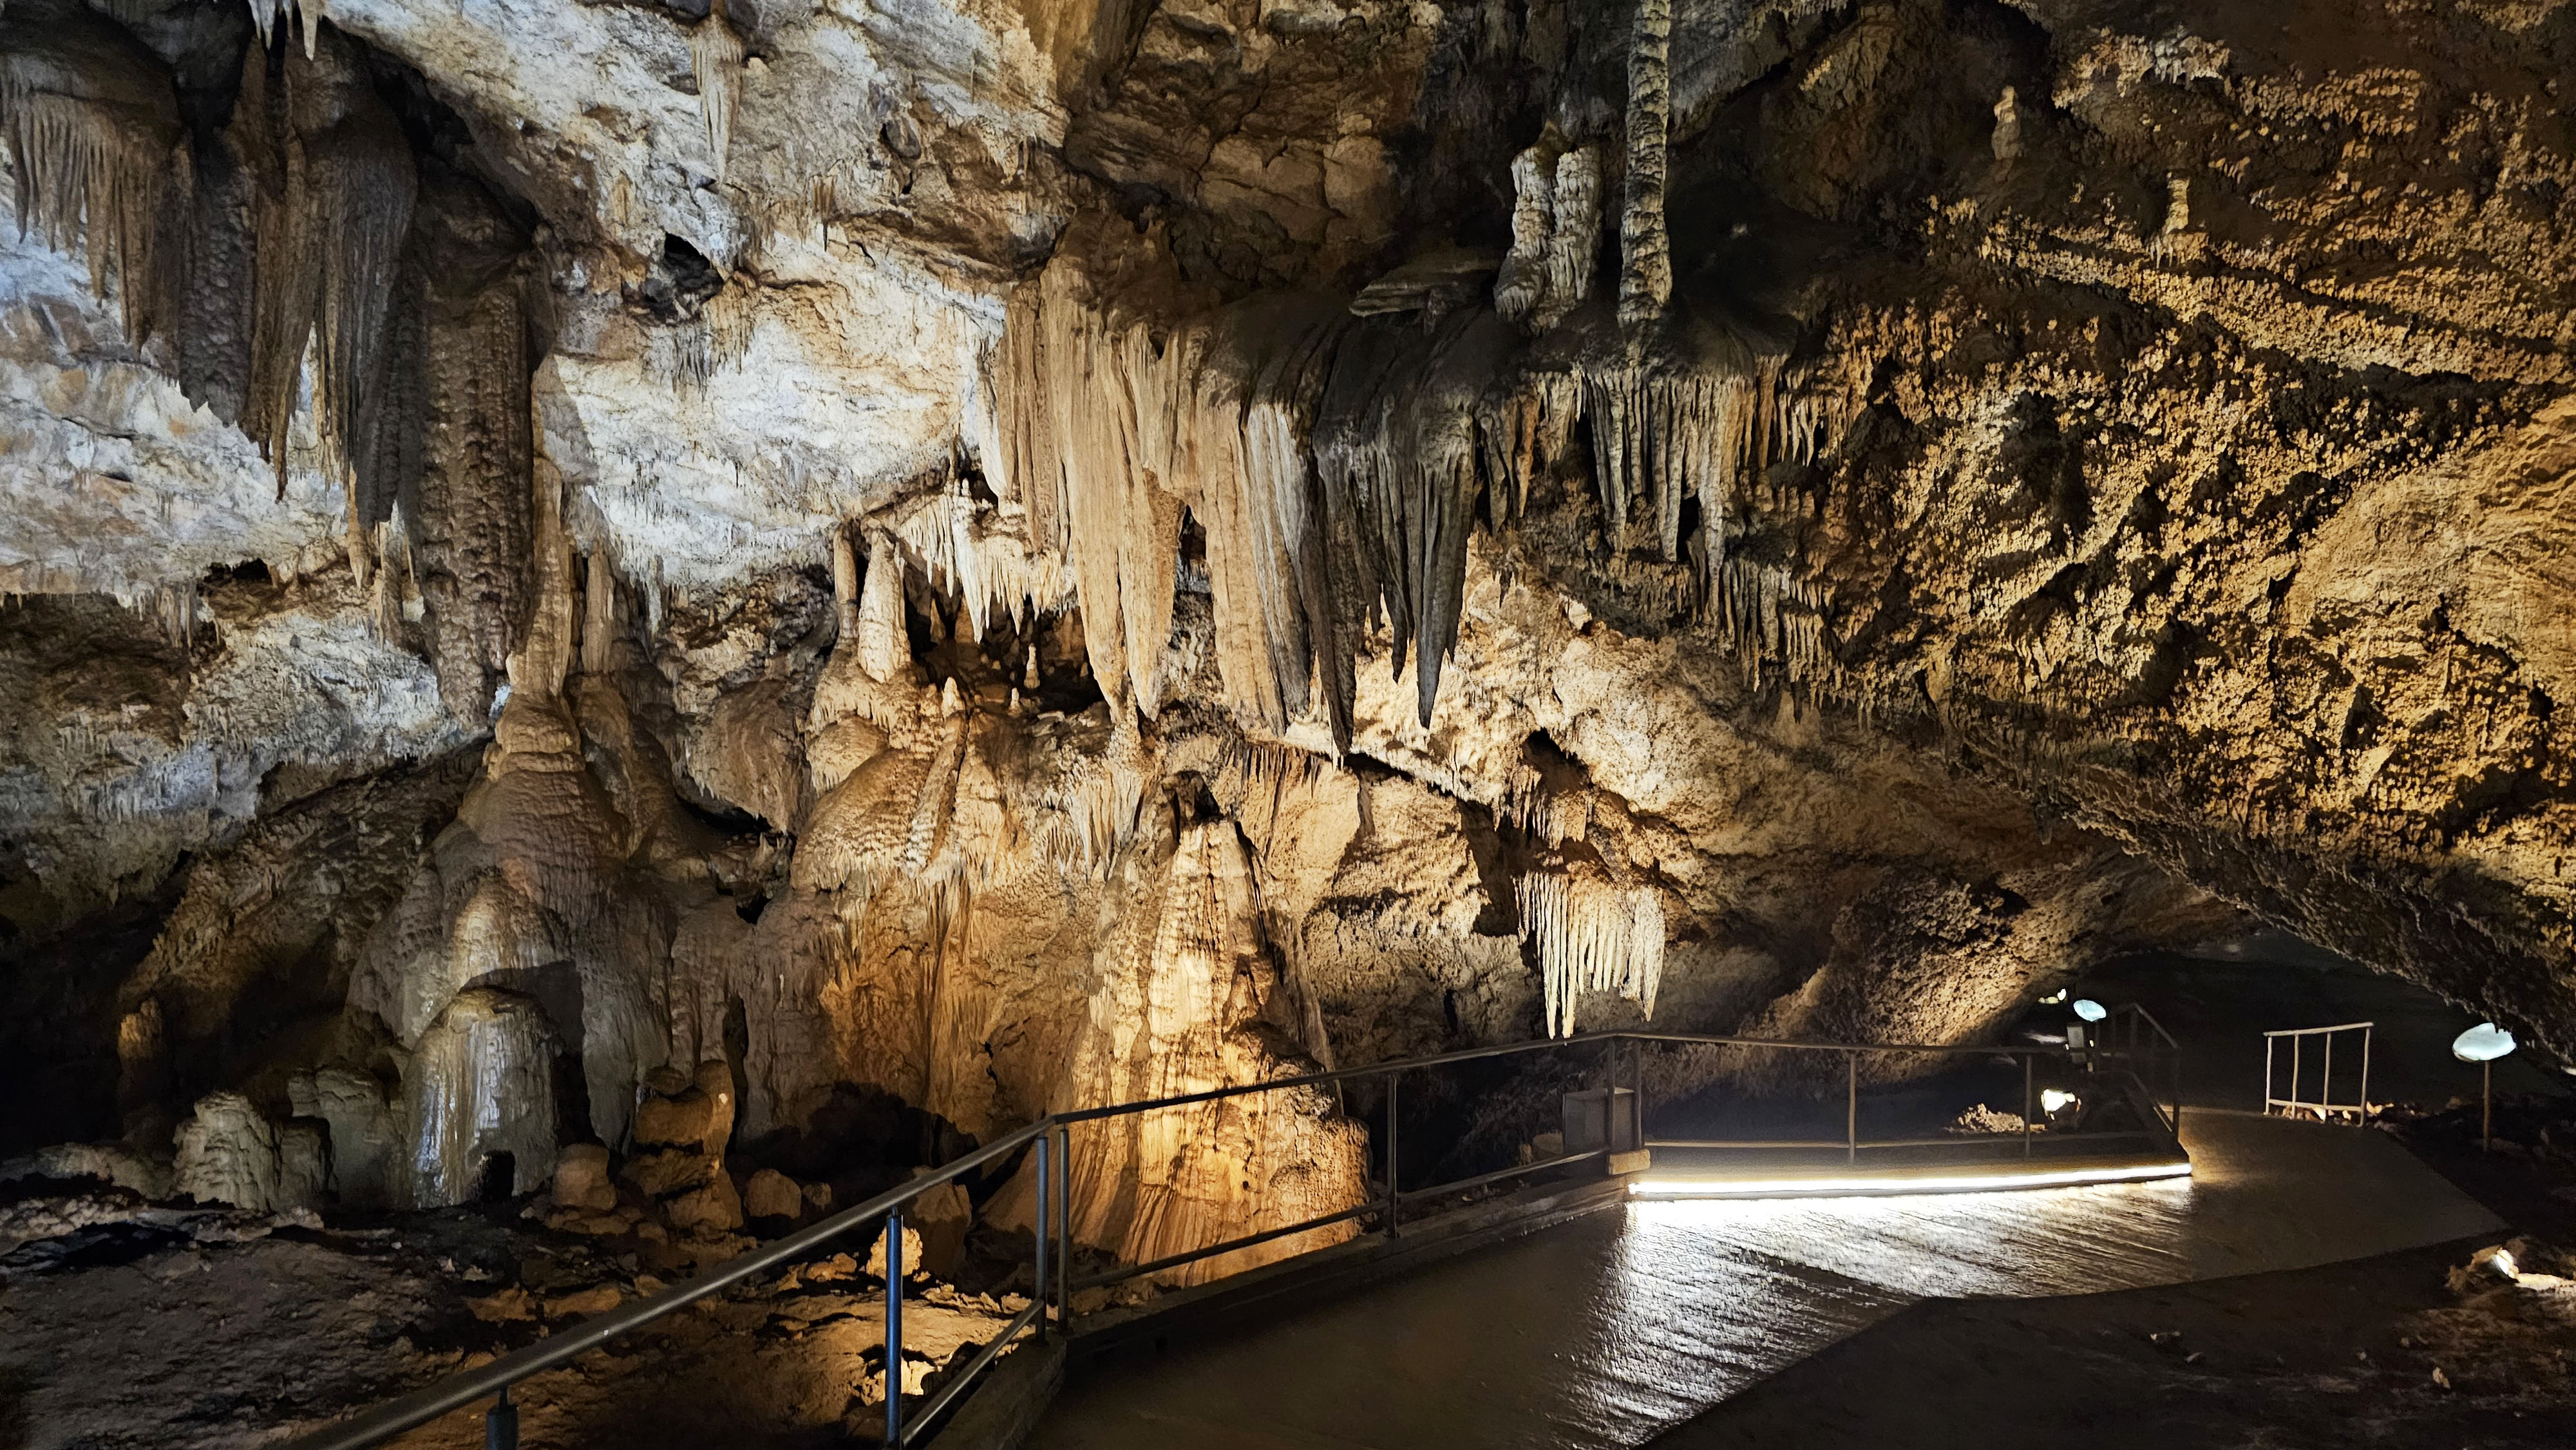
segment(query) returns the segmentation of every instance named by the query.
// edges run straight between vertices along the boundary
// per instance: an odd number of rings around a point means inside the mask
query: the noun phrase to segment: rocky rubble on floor
[[[554,1233],[485,1207],[400,1214],[361,1228],[328,1227],[308,1210],[283,1215],[145,1206],[127,1190],[104,1188],[89,1194],[123,1216],[101,1223],[36,1225],[44,1234],[0,1261],[0,1361],[30,1373],[30,1390],[16,1405],[32,1444],[85,1443],[71,1431],[116,1416],[154,1429],[136,1444],[214,1450],[316,1428],[353,1408],[414,1389],[668,1286],[611,1241]],[[882,1420],[884,1284],[866,1271],[864,1251],[830,1255],[724,1292],[659,1321],[578,1370],[535,1377],[515,1393],[531,1426],[652,1427],[626,1443],[738,1443],[745,1428],[863,1438]],[[986,1292],[907,1274],[903,1379],[909,1393],[930,1392],[1029,1303],[1009,1284]],[[61,1194],[0,1208],[0,1237],[42,1213],[77,1218]],[[218,1374],[259,1393],[206,1399],[203,1388]]]
[[[1967,1136],[1998,1134],[2020,1134],[2026,1131],[2046,1131],[2046,1123],[2027,1123],[2020,1114],[1994,1109],[1982,1102],[1958,1115],[1944,1130],[1954,1135]]]
[[[2499,1407],[2563,1412],[2564,1403],[2576,1389],[2576,1276],[2576,1261],[2552,1245],[2524,1236],[2479,1249],[2449,1273],[2448,1285],[2457,1303],[2413,1316],[2401,1346],[2425,1360],[2433,1389],[2477,1398]]]

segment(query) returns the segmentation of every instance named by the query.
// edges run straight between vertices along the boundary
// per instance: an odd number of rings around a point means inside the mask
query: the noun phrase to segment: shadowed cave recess
[[[602,1307],[521,1268],[529,1235],[643,1280],[676,1278],[1048,1113],[1624,1024],[1865,1042],[1984,1043],[2106,961],[2277,928],[2509,1026],[2538,1062],[2576,1059],[2576,732],[2569,484],[2576,479],[2576,149],[2559,109],[2576,64],[2576,9],[2554,0],[1610,0],[312,0],[4,0],[0,57],[0,1067],[0,1251],[22,1268],[67,1234],[379,1233],[438,1249],[347,1271],[417,1310],[396,1354],[314,1375],[287,1412],[310,1420],[424,1380],[499,1333]],[[1072,1185],[1078,1241],[1132,1263],[1360,1203],[1379,1150],[1347,1093],[1247,1097],[1087,1154]],[[1463,1173],[1512,1159],[1511,1112],[1564,1086],[1537,1069],[1424,1086]],[[1026,1171],[981,1180],[936,1222],[1027,1229]],[[194,1407],[150,1443],[231,1443],[251,1409]],[[1164,1277],[1186,1281],[1350,1236],[1344,1223]],[[1673,1058],[1659,1092],[1709,1088],[1727,1065]]]

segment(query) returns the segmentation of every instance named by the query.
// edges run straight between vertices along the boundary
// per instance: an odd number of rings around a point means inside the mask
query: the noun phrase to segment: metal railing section
[[[2102,1024],[2096,1051],[2102,1056],[2118,1062],[2134,1077],[2167,1132],[2179,1134],[2182,1106],[2182,1052],[2178,1042],[2144,1006],[2125,1004],[2113,1010]]]
[[[1842,1053],[1846,1059],[1846,1136],[1835,1140],[1765,1142],[1644,1139],[1646,1147],[1842,1147],[1854,1161],[1864,1148],[1896,1146],[1900,1140],[1864,1141],[1858,1134],[1858,1064],[1861,1054],[2017,1055],[2025,1062],[2024,1152],[2029,1152],[2034,1064],[2044,1056],[2081,1060],[2064,1047],[1821,1043],[1637,1030],[1615,1030],[1461,1051],[1049,1115],[912,1180],[682,1283],[581,1321],[569,1329],[291,1442],[287,1450],[361,1450],[485,1400],[488,1450],[516,1450],[517,1411],[508,1391],[529,1377],[569,1363],[696,1302],[800,1261],[855,1231],[881,1232],[886,1252],[885,1445],[904,1447],[930,1428],[1005,1350],[1031,1332],[1062,1333],[1073,1321],[1073,1295],[1374,1214],[1380,1232],[1400,1236],[1403,1205],[1609,1157],[1612,1147],[1591,1147],[1427,1187],[1401,1188],[1399,1114],[1403,1075],[1469,1062],[1599,1047],[1608,1087],[1619,1089],[1619,1046],[1628,1042],[1642,1130],[1643,1045],[1667,1044]],[[1350,1083],[1385,1078],[1385,1178],[1371,1202],[1164,1257],[1074,1277],[1070,1225],[1071,1131],[1087,1123],[1258,1094]],[[1031,1302],[931,1395],[907,1409],[902,1372],[902,1218],[921,1195],[1025,1150],[1030,1151],[1037,1191]],[[1980,1141],[1951,1138],[1901,1141],[1922,1145]]]
[[[2349,1115],[2354,1123],[2366,1120],[2370,1109],[2367,1091],[2373,1022],[2366,1021],[2311,1028],[2266,1031],[2265,1112],[2287,1115],[2313,1111],[2320,1119],[2331,1120],[2339,1115]],[[2359,1033],[2359,1068],[2355,1099],[2349,1102],[2336,1101],[2333,1090],[2334,1052],[2338,1037]],[[2300,1097],[2306,1045],[2310,1038],[2322,1038],[2322,1058],[2316,1098]],[[2279,1048],[2284,1038],[2290,1043],[2288,1092],[2277,1094]]]
[[[2063,1046],[2010,1044],[1963,1046],[1831,1044],[1632,1031],[1618,1034],[1632,1041],[1722,1045],[1840,1053],[1845,1060],[1845,1134],[1839,1138],[1726,1139],[1646,1137],[1644,1147],[1701,1150],[1843,1150],[1850,1164],[1865,1150],[1992,1146],[1990,1139],[1975,1135],[1935,1137],[1863,1138],[1859,1130],[1859,1060],[1866,1055],[1934,1054],[2017,1057],[2023,1067],[2022,1156],[2033,1156],[2041,1107],[2036,1068],[2041,1060],[2063,1060],[2090,1074],[2108,1070],[2134,1084],[2155,1120],[2154,1129],[2087,1133],[2088,1140],[2128,1137],[2175,1137],[2180,1129],[2180,1045],[2142,1008],[2125,1008],[2127,1044],[2071,1049]],[[2167,1080],[2173,1085],[2161,1098],[2155,1083]]]

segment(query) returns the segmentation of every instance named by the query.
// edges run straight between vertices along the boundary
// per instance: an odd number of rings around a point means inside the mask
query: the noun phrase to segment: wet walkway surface
[[[2192,1181],[1914,1198],[1632,1202],[1527,1240],[1453,1260],[1277,1322],[1214,1333],[1155,1358],[1124,1356],[1069,1387],[1031,1443],[1040,1450],[1258,1447],[1262,1450],[1447,1446],[1634,1447],[1768,1376],[1926,1297],[2073,1295],[2316,1265],[2488,1233],[2498,1221],[2379,1133],[2205,1110],[2186,1116],[2184,1137],[2197,1165]]]

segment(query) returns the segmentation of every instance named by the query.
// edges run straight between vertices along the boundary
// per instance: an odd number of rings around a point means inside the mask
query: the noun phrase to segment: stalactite
[[[1220,668],[1230,706],[1276,729],[1311,707],[1313,677],[1318,663],[1337,742],[1348,741],[1349,654],[1318,543],[1326,527],[1309,443],[1336,347],[1349,328],[1344,318],[1292,304],[1254,304],[1237,312],[1238,356],[1245,380],[1238,388],[1223,370],[1205,371],[1194,381],[1192,452],[1200,460],[1196,508],[1206,533]]]
[[[389,370],[388,409],[404,408],[400,387],[420,388],[419,462],[399,486],[417,506],[404,506],[424,610],[424,622],[442,699],[458,719],[481,720],[527,624],[533,527],[528,480],[534,457],[522,237],[486,192],[465,178],[434,168],[420,199],[414,264],[422,271],[423,349],[415,376],[398,358]]]
[[[359,471],[376,466],[376,430],[371,412],[386,394],[387,320],[420,180],[401,127],[375,92],[356,44],[308,22],[306,55],[251,50],[234,116],[235,139],[253,176],[256,292],[250,382],[242,423],[276,468],[281,498],[285,487],[288,435],[308,347],[314,356],[313,396],[327,459],[349,493],[351,514],[364,519]]]
[[[1067,551],[1084,609],[1085,637],[1094,674],[1114,706],[1153,714],[1161,704],[1161,647],[1169,633],[1182,505],[1160,486],[1169,454],[1147,455],[1139,436],[1141,411],[1151,427],[1166,400],[1176,395],[1183,360],[1169,349],[1158,351],[1142,323],[1111,330],[1077,299],[1071,272],[1049,269],[1036,317],[1042,336],[1037,376],[1027,380],[1051,443],[1042,451],[1059,465],[1053,481],[1041,474],[1023,489],[1024,498],[1054,482],[1064,519]]]
[[[965,475],[952,472],[945,487],[917,497],[886,522],[935,589],[961,600],[961,623],[978,640],[988,637],[998,616],[1021,624],[1036,614],[1057,611],[1076,598],[1074,580],[1059,551],[1031,552],[1021,532],[977,495]]]
[[[587,675],[606,675],[618,666],[613,646],[620,632],[616,573],[605,551],[594,550],[587,556],[582,600],[583,612],[580,634],[580,670]]]
[[[1487,312],[1452,318],[1432,333],[1355,330],[1337,355],[1316,428],[1315,454],[1329,525],[1323,544],[1347,638],[1357,638],[1362,615],[1382,607],[1393,634],[1392,664],[1400,672],[1412,649],[1419,721],[1428,726],[1443,664],[1456,639],[1468,536],[1479,479],[1478,399],[1511,345],[1504,324]]]
[[[1673,0],[1636,0],[1628,68],[1627,142],[1628,156],[1622,224],[1623,266],[1619,313],[1623,325],[1634,326],[1659,316],[1670,295],[1671,275],[1665,204],[1671,96],[1668,56]]]
[[[1495,810],[1500,823],[1554,850],[1568,840],[1584,840],[1591,825],[1596,796],[1588,789],[1567,793],[1549,790],[1539,772],[1524,765],[1516,767]]]
[[[1338,747],[1352,738],[1353,663],[1377,617],[1393,632],[1392,666],[1415,669],[1417,718],[1429,724],[1444,662],[1456,639],[1476,496],[1487,491],[1496,520],[1516,515],[1531,476],[1568,452],[1584,394],[1574,374],[1546,374],[1510,397],[1491,386],[1514,347],[1507,326],[1488,311],[1455,313],[1433,327],[1352,318],[1327,300],[1260,298],[1152,335],[1144,326],[1106,320],[1088,305],[1077,274],[1059,266],[1015,303],[991,379],[994,430],[981,451],[1026,508],[1042,547],[1054,528],[1081,598],[1092,670],[1111,700],[1149,714],[1159,702],[1182,508],[1190,509],[1206,534],[1217,662],[1231,709],[1276,729],[1319,705]]]
[[[325,18],[327,0],[256,0],[247,0],[262,49],[272,48],[276,34],[283,27],[291,37],[299,27],[308,60],[314,57],[320,21]]]
[[[728,21],[725,0],[714,0],[705,19],[690,32],[688,43],[692,68],[711,149],[713,177],[720,183],[725,180],[734,113],[746,49]]]
[[[103,297],[115,283],[127,339],[138,346],[174,314],[186,260],[185,238],[173,223],[190,191],[189,161],[168,69],[116,26],[77,7],[19,0],[0,14],[0,144],[8,152],[19,233],[32,233],[53,250],[86,256],[94,294]]]
[[[1517,880],[1522,934],[1533,942],[1542,968],[1545,1023],[1551,1036],[1570,1036],[1574,1031],[1578,991],[1617,991],[1622,997],[1639,1002],[1646,1017],[1652,1018],[1665,949],[1665,921],[1660,893],[1650,884],[1620,885],[1598,866],[1582,863],[1566,871],[1523,874]]]

